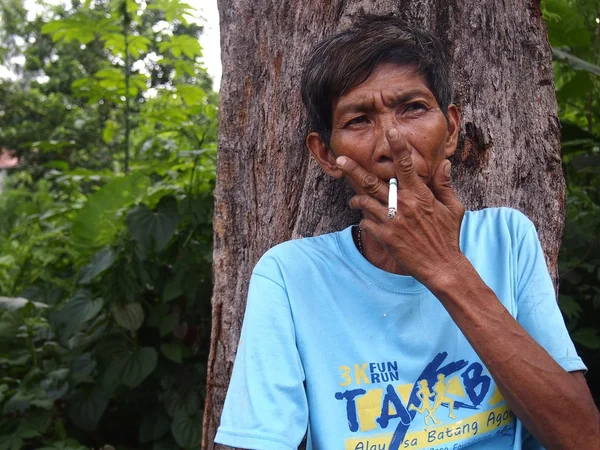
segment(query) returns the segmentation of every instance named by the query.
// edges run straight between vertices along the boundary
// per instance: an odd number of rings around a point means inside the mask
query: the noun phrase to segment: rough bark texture
[[[462,114],[462,138],[453,162],[453,178],[457,191],[468,209],[502,205],[518,208],[536,223],[551,271],[556,281],[558,252],[563,225],[564,187],[560,158],[559,133],[550,50],[538,0],[422,0],[408,1],[328,0],[219,0],[223,73],[221,96],[217,180],[215,196],[213,325],[204,424],[204,449],[224,448],[213,444],[233,363],[242,322],[249,277],[254,264],[267,249],[282,241],[339,229],[357,220],[349,211],[343,185],[327,178],[309,157],[303,142],[307,131],[299,91],[300,70],[305,56],[320,38],[348,25],[350,17],[362,12],[392,13],[434,31],[443,40],[452,58],[455,98]]]

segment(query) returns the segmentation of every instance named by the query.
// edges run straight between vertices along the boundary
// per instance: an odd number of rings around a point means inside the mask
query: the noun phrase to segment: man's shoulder
[[[517,240],[528,232],[533,226],[532,221],[523,213],[519,210],[507,207],[491,207],[479,210],[469,211],[466,212],[461,231],[469,235],[477,235],[488,234],[497,237],[498,233],[506,233],[510,234],[512,238]]]
[[[281,272],[282,269],[299,268],[308,262],[315,263],[333,258],[339,255],[339,240],[342,234],[350,231],[347,229],[337,232],[329,233],[312,237],[306,237],[294,239],[277,244],[266,252],[260,259],[254,269],[254,273],[273,272]]]

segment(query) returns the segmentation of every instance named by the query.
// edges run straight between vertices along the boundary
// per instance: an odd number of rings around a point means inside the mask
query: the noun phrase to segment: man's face
[[[365,169],[386,181],[396,176],[390,148],[386,136],[386,131],[394,126],[406,139],[410,147],[415,171],[428,186],[438,164],[453,154],[456,147],[458,128],[458,112],[453,104],[449,107],[447,120],[440,108],[433,94],[427,86],[422,76],[418,75],[413,68],[386,63],[376,67],[367,80],[351,89],[334,103],[330,149],[335,156],[349,156]]]

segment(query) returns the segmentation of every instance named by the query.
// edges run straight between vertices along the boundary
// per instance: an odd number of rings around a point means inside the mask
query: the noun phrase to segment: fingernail
[[[443,169],[445,176],[449,177],[451,172],[451,163],[448,161],[446,161]]]
[[[346,157],[341,156],[336,159],[336,164],[341,167],[342,166],[346,163],[347,159]]]
[[[387,130],[387,137],[393,140],[397,140],[399,137],[400,136],[398,130],[394,128],[391,128]]]

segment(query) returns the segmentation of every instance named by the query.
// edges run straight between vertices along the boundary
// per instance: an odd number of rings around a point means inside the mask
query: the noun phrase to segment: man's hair
[[[391,63],[403,66],[414,67],[416,72],[422,76],[435,97],[445,116],[452,101],[452,87],[446,54],[440,41],[431,33],[390,16],[363,15],[350,28],[326,38],[317,45],[310,54],[303,70],[301,82],[301,92],[303,103],[307,109],[310,127],[329,145],[332,129],[333,103],[353,87],[365,81],[379,64]]]

